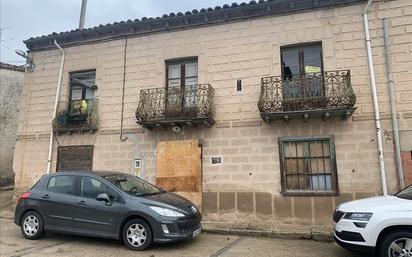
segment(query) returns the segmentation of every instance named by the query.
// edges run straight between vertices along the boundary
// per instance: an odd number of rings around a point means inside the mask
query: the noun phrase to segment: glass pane
[[[167,105],[168,111],[177,111],[181,109],[182,98],[182,94],[180,86],[178,87],[173,86],[169,86],[168,90],[167,91]]]
[[[48,190],[52,192],[60,193],[65,194],[73,194],[74,184],[74,176],[55,176],[50,179],[48,183]]]
[[[286,157],[296,157],[296,147],[294,142],[284,142],[285,156]]]
[[[197,85],[198,84],[197,79],[197,77],[192,77],[194,78],[186,78],[185,81],[185,85],[186,87],[189,86]]]
[[[302,158],[295,160],[297,161],[298,169],[298,173],[304,174],[305,173],[304,164],[304,159]]]
[[[181,84],[180,85],[181,80],[179,79],[169,79],[168,82],[168,88],[177,87],[175,88],[180,88]]]
[[[299,189],[299,183],[298,179],[299,177],[295,175],[287,175],[286,178],[286,185],[287,189],[291,190],[295,189]]]
[[[102,183],[99,181],[93,178],[87,177],[82,177],[81,186],[81,196],[94,199],[101,193],[107,193],[107,186]]]
[[[286,167],[285,167],[287,171],[288,175],[290,173],[298,173],[298,165],[296,161],[296,159],[287,159],[286,162]]]
[[[283,86],[283,94],[285,99],[289,99],[298,98],[302,97],[301,88],[302,90],[302,85],[301,80],[285,80]]]
[[[82,98],[82,87],[80,86],[72,86],[71,89],[71,100],[81,100]]]
[[[332,179],[331,175],[321,175],[317,176],[312,176],[311,180],[313,190],[331,191],[332,189]]]
[[[324,156],[330,156],[330,149],[329,145],[330,146],[328,141],[324,141],[323,144],[323,152]]]
[[[297,150],[297,156],[299,157],[303,157],[304,155],[303,151],[304,143],[302,142],[296,142]]]
[[[186,85],[185,88],[185,107],[193,107],[197,106],[197,85],[195,84],[193,85]]]
[[[319,73],[321,72],[322,63],[321,56],[321,45],[313,45],[309,46],[304,46],[303,49],[304,63],[305,73],[306,75],[310,74]]]
[[[170,79],[174,79],[179,78],[180,80],[181,74],[181,66],[180,64],[176,64],[174,65],[169,65],[168,68],[168,78]]]
[[[311,169],[312,173],[324,173],[324,166],[323,159],[321,158],[312,158],[311,161]]]
[[[292,48],[286,48],[282,49],[282,54],[283,60],[282,58],[283,80],[290,79],[301,76],[300,75],[299,62],[299,48],[294,47]]]
[[[193,62],[195,63],[189,63],[185,64],[185,76],[188,77],[197,77],[198,75],[198,71],[197,62]]]
[[[95,90],[90,88],[86,88],[85,99],[93,99],[95,94]]]
[[[327,173],[332,173],[331,162],[331,160],[330,159],[326,159],[325,157],[324,162],[324,167],[325,165],[324,170],[324,172]]]
[[[322,142],[320,141],[312,141],[314,142],[310,142],[310,156],[313,157],[322,157],[323,155],[322,146]]]
[[[310,177],[306,175],[302,175],[304,176],[299,176],[299,184],[300,188],[298,189],[305,190],[310,190],[312,189],[311,184]]]

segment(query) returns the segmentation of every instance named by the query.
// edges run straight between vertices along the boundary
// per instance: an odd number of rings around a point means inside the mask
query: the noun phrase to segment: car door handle
[[[77,203],[80,205],[86,205],[86,202],[82,200]]]
[[[46,195],[42,195],[41,198],[45,199],[49,199],[49,195],[45,194]]]

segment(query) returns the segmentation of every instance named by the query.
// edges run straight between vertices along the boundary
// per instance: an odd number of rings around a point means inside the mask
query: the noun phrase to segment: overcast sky
[[[1,61],[19,65],[24,63],[24,59],[14,53],[15,49],[27,50],[22,41],[29,38],[49,34],[53,32],[59,32],[71,30],[77,28],[79,20],[81,0],[0,0],[0,27],[2,28],[1,45],[0,49],[1,55]],[[85,27],[93,27],[100,24],[112,23],[116,21],[146,17],[155,17],[172,12],[184,12],[189,10],[198,9],[205,7],[213,7],[217,5],[222,5],[226,3],[231,4],[234,0],[88,0],[85,23]]]

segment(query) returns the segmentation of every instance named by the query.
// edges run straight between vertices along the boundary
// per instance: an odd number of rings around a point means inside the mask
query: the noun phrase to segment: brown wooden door
[[[157,163],[156,184],[166,190],[172,192],[174,192],[188,199],[198,206],[201,211],[202,205],[202,187],[201,164],[201,147],[199,144],[198,140],[181,140],[177,141],[170,141],[160,142],[157,146]]]
[[[75,171],[88,170],[92,170],[93,160],[93,145],[79,145],[75,146],[59,146],[58,149],[57,165],[56,172],[67,171]]]

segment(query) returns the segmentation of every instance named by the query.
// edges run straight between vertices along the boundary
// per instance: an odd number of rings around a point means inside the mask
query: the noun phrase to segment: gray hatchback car
[[[54,173],[42,176],[40,180],[27,192],[20,196],[15,212],[15,223],[20,226],[23,236],[29,239],[38,239],[46,232],[54,232],[119,239],[122,239],[126,246],[133,250],[143,250],[150,246],[152,242],[170,242],[194,238],[201,233],[201,215],[197,207],[187,199],[164,190],[136,177],[127,174],[116,172],[75,172]]]

